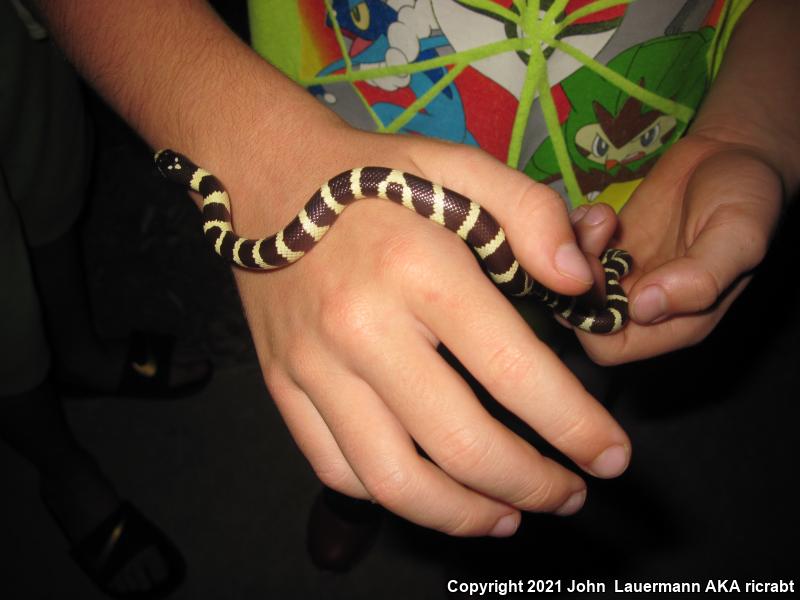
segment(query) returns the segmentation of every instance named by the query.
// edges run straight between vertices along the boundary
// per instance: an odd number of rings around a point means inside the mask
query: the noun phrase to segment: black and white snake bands
[[[245,268],[268,270],[284,267],[298,260],[320,240],[348,204],[359,199],[375,197],[393,201],[453,231],[475,251],[491,278],[501,291],[510,296],[535,296],[574,326],[591,333],[612,333],[621,329],[628,320],[628,301],[620,281],[629,271],[633,261],[625,250],[607,249],[602,258],[606,282],[605,306],[598,309],[583,307],[577,298],[558,294],[539,284],[522,269],[512,252],[503,230],[492,216],[476,203],[453,191],[414,175],[382,167],[365,167],[349,170],[334,177],[320,187],[293,220],[274,235],[257,240],[240,237],[233,231],[229,196],[218,179],[173,150],[163,150],[154,155],[157,167],[167,180],[200,193],[203,198],[203,225],[205,236],[223,259]]]

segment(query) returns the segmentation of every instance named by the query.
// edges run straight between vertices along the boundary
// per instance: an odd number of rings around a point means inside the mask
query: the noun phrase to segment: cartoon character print
[[[512,24],[460,0],[331,0],[338,26],[349,43],[349,58],[354,70],[408,65],[446,54],[458,53],[521,35]],[[518,101],[527,66],[527,55],[511,51],[494,55],[471,64],[451,84],[446,86],[398,131],[432,136],[456,142],[479,146],[500,160],[506,161]],[[413,103],[425,95],[448,72],[444,66],[419,73],[395,75],[355,83],[362,97],[385,126],[391,123]],[[605,45],[626,11],[625,4],[582,19],[569,27],[559,36],[564,39],[580,39],[582,49],[592,55]],[[551,81],[558,81],[579,67],[579,63],[567,57],[562,57],[548,68]],[[337,102],[336,90],[313,86],[308,89],[332,106]],[[345,71],[345,60],[337,59],[315,74],[322,76]],[[588,0],[569,0],[561,17],[566,17],[586,4]],[[541,14],[549,9],[554,0],[540,0]],[[509,0],[492,0],[517,11],[517,5]],[[328,16],[328,28],[333,27]]]
[[[563,94],[568,104],[567,114],[562,119],[562,129],[576,177],[585,200],[590,202],[601,199],[617,207],[628,198],[601,197],[603,192],[616,186],[629,195],[636,183],[645,176],[660,155],[684,132],[688,124],[679,121],[676,117],[644,105],[585,66],[559,84],[559,95]],[[708,86],[706,56],[713,33],[710,27],[700,31],[662,37],[630,48],[611,60],[607,66],[644,89],[692,108],[697,107]],[[524,168],[525,172],[540,182],[551,183],[562,178],[549,137],[536,150]]]
[[[491,46],[500,42],[529,37],[520,24],[480,7],[478,3],[463,2],[459,0],[431,0],[436,18],[448,40],[456,52],[464,52]],[[620,2],[609,7],[599,9],[567,26],[556,35],[558,39],[577,46],[587,55],[595,56],[610,40],[629,8],[626,3]],[[519,100],[527,74],[529,52],[520,50],[497,53],[475,62],[474,69]],[[560,81],[580,67],[582,63],[562,54],[552,61],[553,49],[545,46],[544,52],[548,62],[548,80],[554,84]],[[529,1],[494,0],[495,4],[506,9],[508,13],[521,18],[521,13],[535,7],[540,19],[553,9],[557,0],[539,0],[534,3]],[[561,11],[552,16],[555,22],[561,22],[577,11],[586,7],[593,0],[570,0],[561,3]]]
[[[577,152],[589,160],[603,166],[602,170],[577,171],[578,181],[588,200],[593,200],[611,183],[641,179],[651,168],[653,160],[673,137],[677,126],[677,119],[671,115],[665,115],[657,110],[646,110],[641,101],[628,97],[617,116],[613,115],[595,100],[592,105],[597,121],[581,127],[575,135],[574,141]],[[644,88],[644,79],[639,83]]]
[[[349,59],[355,70],[407,65],[437,57],[439,49],[447,48],[449,43],[446,37],[438,33],[439,28],[434,15],[430,0],[334,0],[332,4],[340,31],[350,40]],[[423,72],[393,75],[368,80],[359,89],[383,125],[391,124],[414,101],[424,96],[447,72],[446,68],[438,67]],[[460,93],[454,82],[446,86],[401,128],[401,132],[419,134],[477,146],[474,136],[467,129],[465,112]],[[346,67],[343,58],[325,67],[318,75],[322,76],[341,71]],[[308,89],[329,103],[335,102],[335,96],[317,85]]]
[[[386,67],[397,69],[388,76],[327,86],[311,85],[309,90],[333,106],[343,97],[336,111],[359,127],[373,128],[376,120],[389,130],[423,135],[474,145],[563,192],[560,170],[537,97],[530,106],[524,128],[518,128],[520,100],[530,57],[528,51],[499,49],[502,45],[527,36],[518,23],[523,11],[534,7],[542,19],[556,7],[560,12],[547,17],[564,24],[555,38],[656,95],[696,109],[707,86],[706,52],[710,49],[714,22],[726,0],[638,0],[634,4],[619,3],[589,11],[595,0],[539,1],[490,0],[505,12],[485,9],[489,4],[463,0],[327,0],[335,11],[336,25],[343,37],[352,73]],[[619,208],[663,151],[685,131],[687,124],[642,103],[569,54],[543,44],[546,70],[580,194],[569,191],[570,202],[605,201]],[[476,53],[495,48],[484,57],[471,61],[452,82],[431,93],[452,66],[438,66],[418,73],[402,68],[447,55],[457,64],[466,53]],[[346,72],[346,60],[328,58],[314,73],[319,77]],[[326,26],[331,41],[335,37],[329,11]],[[608,198],[607,189],[616,194],[624,187],[623,199]],[[315,22],[323,26],[322,13],[317,12]],[[405,113],[413,104],[418,109],[411,114]],[[333,42],[332,50],[338,54],[340,45]]]

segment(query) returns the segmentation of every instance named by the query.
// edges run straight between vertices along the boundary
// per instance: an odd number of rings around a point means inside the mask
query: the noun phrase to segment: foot
[[[78,564],[99,588],[109,595],[120,598],[154,598],[163,597],[174,589],[184,577],[185,565],[179,552],[164,534],[130,505],[119,498],[92,458],[87,456],[66,473],[42,474],[41,493],[44,503],[62,529],[72,548],[72,554]]]
[[[177,548],[157,527],[128,503],[122,503],[95,531],[73,548],[71,555],[100,589],[113,597],[126,599],[163,598],[176,589],[185,578],[185,562]]]

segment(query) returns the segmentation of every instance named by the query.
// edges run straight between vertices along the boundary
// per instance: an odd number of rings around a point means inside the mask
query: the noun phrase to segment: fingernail
[[[629,452],[625,447],[618,445],[607,448],[590,464],[589,469],[591,473],[598,477],[605,478],[611,478],[620,475],[627,467],[629,460]]]
[[[515,533],[519,525],[519,515],[515,514],[510,514],[499,519],[492,530],[490,531],[489,536],[494,537],[509,537]]]
[[[568,516],[576,513],[581,509],[585,502],[587,491],[584,487],[584,489],[571,495],[569,499],[556,510],[553,514],[560,516]]]
[[[575,243],[569,242],[561,245],[558,249],[555,255],[555,264],[556,268],[562,275],[585,284],[591,284],[593,280],[592,274],[589,266],[583,254]]]
[[[642,323],[652,323],[667,312],[667,299],[664,291],[659,285],[650,285],[643,290],[636,298],[632,306],[632,312],[635,319]]]
[[[592,206],[585,215],[583,219],[584,222],[592,226],[598,225],[605,221],[607,217],[607,213],[602,207],[598,206]]]
[[[582,220],[589,211],[589,207],[586,205],[580,205],[571,212],[569,216],[570,220],[573,225],[577,223]]]

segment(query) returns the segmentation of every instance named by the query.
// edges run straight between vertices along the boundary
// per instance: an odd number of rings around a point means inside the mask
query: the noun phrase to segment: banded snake
[[[267,270],[284,267],[298,260],[321,239],[345,207],[355,200],[375,197],[393,201],[453,231],[473,249],[497,287],[508,296],[534,296],[575,327],[591,333],[612,333],[621,329],[628,320],[628,300],[619,281],[630,271],[632,260],[627,251],[607,248],[602,257],[606,290],[605,306],[599,309],[583,307],[578,298],[557,294],[537,282],[520,267],[501,227],[489,213],[463,195],[411,174],[383,167],[362,167],[343,172],[321,186],[292,221],[275,234],[258,240],[242,238],[233,231],[229,196],[219,180],[184,156],[172,150],[163,150],[155,154],[156,165],[165,179],[201,194],[203,198],[203,227],[206,238],[224,260],[245,268]]]

